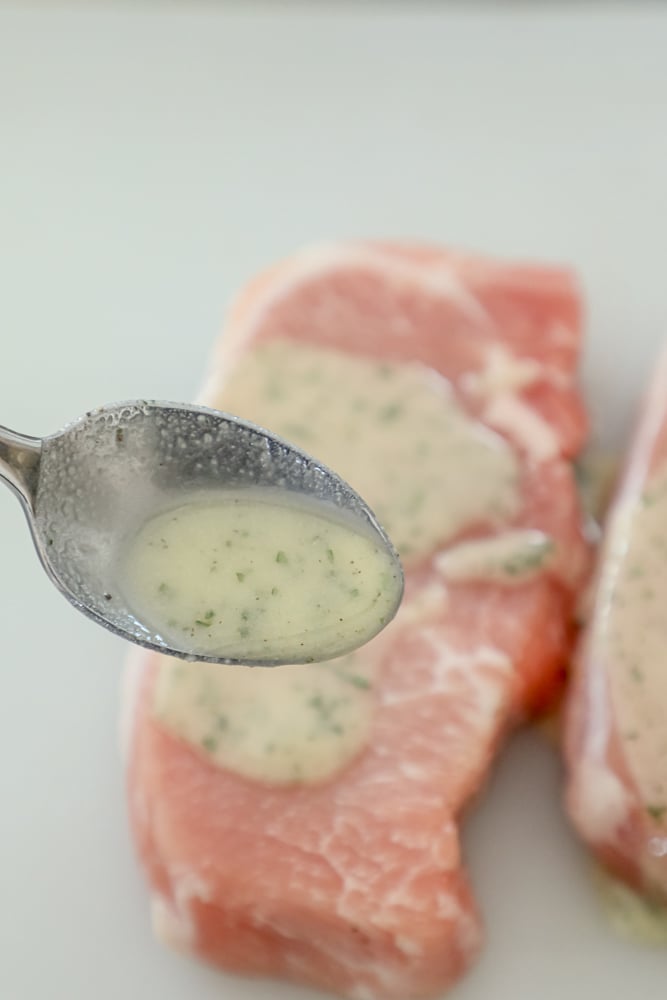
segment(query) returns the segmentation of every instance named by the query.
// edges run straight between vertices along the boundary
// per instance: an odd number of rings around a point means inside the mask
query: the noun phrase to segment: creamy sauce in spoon
[[[402,581],[392,554],[370,530],[361,533],[353,518],[331,506],[331,516],[324,516],[322,504],[249,489],[228,494],[200,497],[150,518],[130,539],[119,563],[119,586],[138,619],[154,628],[171,647],[190,650],[194,657],[225,657],[251,662],[285,659],[300,663],[337,657],[372,638],[393,616],[400,600]]]

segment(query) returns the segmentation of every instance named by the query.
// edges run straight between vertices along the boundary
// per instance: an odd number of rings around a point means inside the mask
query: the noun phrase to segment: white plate
[[[410,3],[376,8],[350,4],[197,5],[0,7],[0,421],[25,432],[46,433],[98,402],[131,397],[193,398],[228,295],[263,265],[307,241],[338,236],[412,236],[513,256],[561,259],[578,267],[591,305],[586,372],[600,427],[609,441],[623,437],[632,405],[667,327],[667,131],[665,127],[667,12],[633,3],[610,14],[600,2],[587,13],[567,4],[561,13],[520,7],[454,9]],[[118,678],[125,647],[71,610],[40,573],[16,500],[0,492],[0,621],[1,663],[0,996],[9,1000],[276,1000],[314,993],[222,976],[152,944],[144,892],[126,829],[116,732]],[[466,835],[467,854],[489,928],[483,959],[453,994],[460,1000],[570,1000],[663,995],[665,955],[616,941],[605,925],[589,882],[587,858],[569,834],[561,812],[559,761],[536,737],[523,736],[511,747]]]

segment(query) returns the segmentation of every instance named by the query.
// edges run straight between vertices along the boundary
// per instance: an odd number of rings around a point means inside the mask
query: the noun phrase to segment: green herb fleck
[[[203,615],[202,619],[196,619],[194,624],[206,627],[211,625],[215,614],[214,610],[210,609]]]
[[[424,491],[418,491],[413,495],[411,499],[410,512],[415,514],[422,507],[425,500],[425,495]],[[413,534],[417,534],[416,530]]]
[[[338,679],[359,689],[365,690],[369,690],[372,686],[370,681],[361,675],[353,673],[350,673],[343,669],[335,663],[325,664]]]
[[[395,402],[386,405],[379,410],[379,419],[384,422],[390,422],[396,420],[400,415],[403,409],[402,403]]]
[[[158,592],[163,595],[168,593],[170,588],[168,586],[165,582],[161,582],[159,586],[158,587]]]
[[[365,677],[358,675],[347,675],[343,674],[342,677],[353,686],[362,690],[368,690],[372,687],[370,681]]]
[[[652,818],[658,822],[660,822],[667,813],[667,806],[663,805],[650,805],[646,807],[646,811]]]
[[[502,564],[502,570],[508,575],[513,576],[528,572],[541,566],[547,556],[553,550],[553,543],[548,544],[537,546],[520,554],[517,554],[512,558]]]
[[[330,563],[334,563],[334,553],[332,549],[331,548],[327,548],[326,552],[327,554],[327,558]]]
[[[245,578],[245,573],[243,572],[236,572],[236,577],[238,582],[243,582]]]
[[[202,741],[202,746],[207,752],[212,753],[216,751],[218,743],[216,737],[209,735],[204,737]]]
[[[311,707],[320,715],[323,721],[328,721],[334,706],[331,702],[327,702],[319,693],[310,698],[308,704]]]
[[[273,596],[277,596],[279,592],[279,590],[275,585],[271,590],[271,595]]]
[[[276,563],[285,564],[289,561],[285,552],[281,550],[279,550],[276,555],[275,559]]]

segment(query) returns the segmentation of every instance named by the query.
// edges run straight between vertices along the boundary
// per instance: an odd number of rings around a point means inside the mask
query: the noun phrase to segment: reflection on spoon
[[[57,433],[39,441],[0,428],[0,475],[21,498],[41,561],[54,583],[75,607],[124,638],[173,656],[217,662],[263,665],[310,662],[340,655],[365,643],[394,616],[402,595],[403,579],[398,556],[367,505],[344,481],[305,453],[247,421],[203,407],[131,401],[94,410]]]

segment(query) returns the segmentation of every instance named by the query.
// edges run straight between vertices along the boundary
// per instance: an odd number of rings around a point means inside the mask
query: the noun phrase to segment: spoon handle
[[[0,479],[4,479],[11,488],[15,491],[26,508],[33,512],[41,452],[41,439],[22,435],[0,425]]]

